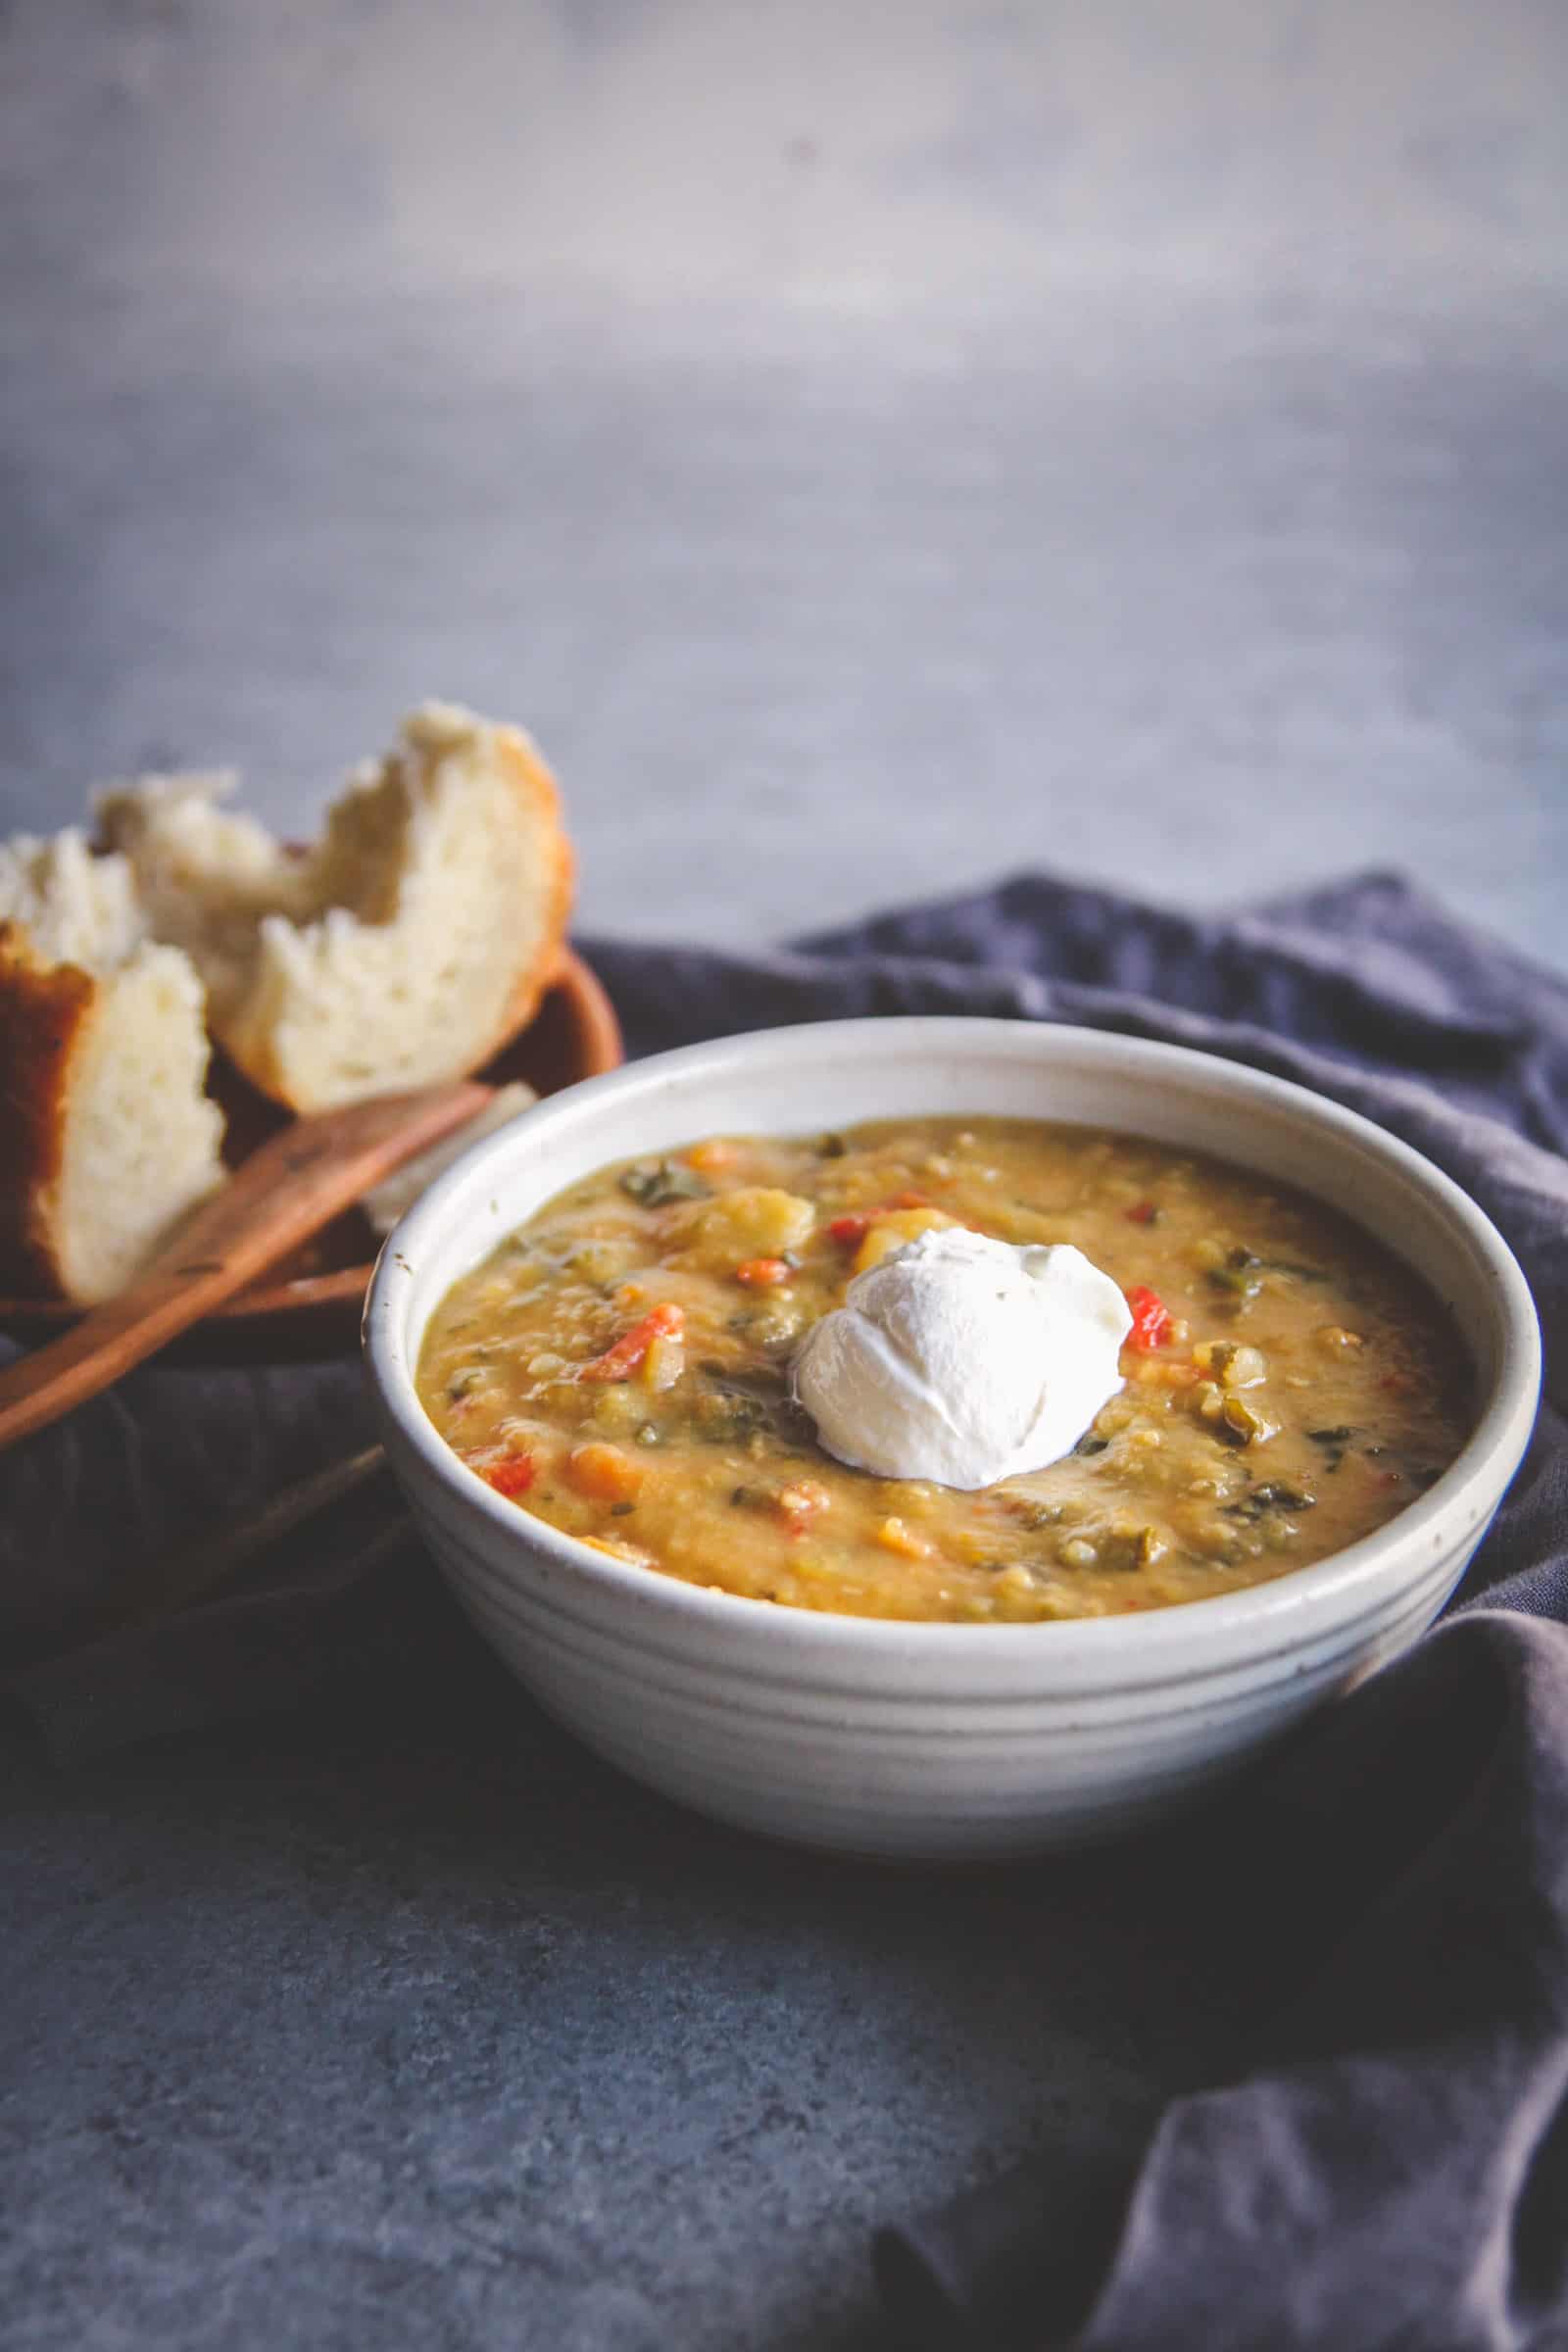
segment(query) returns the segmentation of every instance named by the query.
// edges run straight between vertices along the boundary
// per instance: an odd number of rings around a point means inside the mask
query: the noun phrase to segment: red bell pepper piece
[[[842,1248],[858,1248],[869,1231],[871,1220],[868,1214],[843,1214],[829,1221],[828,1231],[832,1240]]]
[[[1124,1293],[1133,1317],[1132,1328],[1124,1345],[1140,1352],[1152,1352],[1158,1349],[1169,1337],[1173,1318],[1156,1294],[1148,1286],[1135,1286]]]
[[[876,1216],[891,1212],[931,1206],[927,1197],[913,1191],[906,1191],[881,1202],[874,1211],[862,1213],[847,1213],[829,1220],[828,1230],[830,1237],[842,1247],[858,1248],[864,1239]]]
[[[582,1381],[614,1382],[626,1379],[642,1363],[655,1340],[662,1337],[679,1337],[684,1329],[684,1311],[677,1303],[663,1303],[654,1308],[600,1356],[583,1365],[577,1376]]]
[[[481,1471],[481,1476],[499,1494],[508,1497],[514,1497],[526,1492],[534,1483],[536,1472],[532,1457],[525,1453],[518,1453],[490,1464]]]

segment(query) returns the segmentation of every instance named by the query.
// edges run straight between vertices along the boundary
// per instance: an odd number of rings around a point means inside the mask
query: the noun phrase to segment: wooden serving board
[[[163,1359],[225,1364],[304,1361],[337,1354],[354,1346],[378,1242],[365,1217],[355,1210],[334,1220],[289,1260],[270,1270],[256,1286],[229,1299],[170,1344]],[[534,1019],[477,1075],[492,1086],[522,1079],[543,1096],[619,1066],[624,1056],[620,1027],[607,994],[591,968],[568,949]],[[288,1115],[247,1087],[226,1064],[215,1073],[213,1087],[229,1120],[225,1154],[234,1165],[288,1122]],[[79,1319],[80,1310],[67,1303],[0,1298],[0,1333],[29,1345],[52,1339]]]

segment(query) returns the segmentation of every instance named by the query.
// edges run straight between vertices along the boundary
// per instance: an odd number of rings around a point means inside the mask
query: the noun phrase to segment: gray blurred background
[[[149,765],[238,761],[265,811],[297,828],[412,699],[450,695],[529,723],[562,774],[583,855],[582,925],[743,941],[1031,863],[1211,906],[1363,864],[1398,864],[1536,955],[1568,966],[1558,897],[1568,862],[1568,10],[1540,0],[1077,0],[1061,6],[883,0],[11,0],[3,14],[2,815],[8,825],[63,822],[91,779]]]

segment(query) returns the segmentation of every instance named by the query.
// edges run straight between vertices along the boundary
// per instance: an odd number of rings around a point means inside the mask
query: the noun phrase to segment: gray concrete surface
[[[582,847],[584,925],[741,941],[1032,862],[1210,905],[1363,863],[1398,864],[1544,957],[1568,962],[1556,909],[1565,855],[1568,32],[1542,0],[1063,5],[522,3],[12,2],[0,121],[6,202],[3,816],[55,823],[93,777],[148,763],[239,761],[267,809],[296,827],[412,697],[450,693],[525,717],[560,766]]]
[[[1223,1987],[1174,1961],[1184,1922],[1132,1866],[1089,1863],[941,1878],[790,1854],[684,1816],[599,1766],[507,1684],[430,1581],[420,1606],[387,1596],[396,1643],[370,1639],[360,1666],[300,1714],[56,1775],[14,1756],[2,1735],[7,1999],[0,2020],[0,2338],[9,2352],[887,2352],[870,2308],[869,2235],[884,2220],[936,2202],[1187,2067],[1223,2002]]]

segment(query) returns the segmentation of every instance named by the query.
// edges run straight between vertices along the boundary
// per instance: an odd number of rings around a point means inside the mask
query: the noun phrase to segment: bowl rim
[[[1512,1251],[1487,1213],[1432,1160],[1368,1118],[1308,1088],[1216,1053],[1077,1024],[960,1015],[886,1015],[740,1032],[640,1059],[549,1096],[511,1127],[479,1141],[437,1179],[383,1243],[366,1300],[362,1331],[366,1365],[384,1418],[460,1509],[477,1513],[505,1542],[624,1600],[631,1609],[721,1635],[760,1632],[782,1654],[930,1663],[1017,1660],[1027,1652],[1055,1664],[1108,1665],[1122,1653],[1223,1652],[1227,1658],[1289,1646],[1340,1624],[1396,1554],[1415,1555],[1456,1512],[1485,1522],[1516,1471],[1534,1427],[1541,1387],[1542,1344],[1533,1295]],[[1498,1374],[1458,1455],[1437,1481],[1382,1527],[1330,1555],[1240,1591],[1130,1613],[999,1625],[869,1617],[782,1606],[700,1585],[598,1551],[498,1494],[446,1445],[418,1399],[403,1321],[414,1279],[413,1260],[442,1229],[450,1200],[485,1163],[515,1149],[519,1134],[591,1123],[604,1102],[725,1076],[730,1065],[814,1048],[830,1058],[852,1060],[889,1045],[893,1034],[934,1050],[1021,1048],[1023,1058],[1088,1051],[1127,1077],[1188,1076],[1210,1090],[1295,1113],[1399,1172],[1447,1214],[1493,1287],[1502,1337]]]

